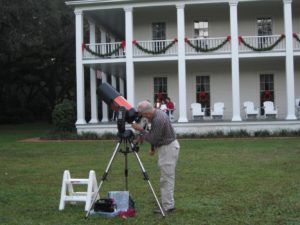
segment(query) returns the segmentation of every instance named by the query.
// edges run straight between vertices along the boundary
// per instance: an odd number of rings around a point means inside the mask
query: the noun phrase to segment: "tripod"
[[[125,158],[125,168],[124,172],[125,178],[125,187],[127,191],[128,189],[128,161],[127,157],[129,153],[134,153],[142,171],[144,178],[148,183],[149,186],[158,206],[163,217],[165,216],[165,215],[158,199],[153,188],[148,175],[146,171],[138,154],[139,147],[138,147],[137,143],[133,143],[134,136],[133,132],[130,130],[125,130],[124,132],[120,133],[119,134],[119,141],[116,146],[111,157],[100,182],[97,192],[94,196],[90,208],[86,214],[85,218],[88,218],[93,207],[97,199],[98,193],[99,193],[103,183],[106,179],[107,177],[113,161],[118,151],[124,154]],[[120,147],[121,143],[124,143],[125,147],[125,150],[121,150]]]

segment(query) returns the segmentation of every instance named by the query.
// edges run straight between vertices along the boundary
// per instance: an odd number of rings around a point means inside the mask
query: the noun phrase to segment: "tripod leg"
[[[128,154],[130,153],[129,150],[128,144],[128,140],[125,140],[124,143],[124,148],[125,146],[124,152],[120,151],[124,154],[125,159],[124,157],[125,161],[124,169],[125,185],[125,190],[128,191]]]
[[[95,194],[92,202],[89,209],[86,214],[85,218],[87,219],[97,199],[98,194],[101,188],[104,181],[105,180],[106,180],[109,170],[114,159],[117,152],[118,152],[120,144],[121,144],[122,140],[118,142],[116,146],[114,151],[113,152],[112,156],[106,168],[104,173],[103,174],[102,178],[97,191],[97,194]]]
[[[154,197],[159,208],[161,212],[162,216],[165,216],[165,214],[157,197],[151,183],[149,179],[149,177],[146,171],[145,170],[140,158],[137,152],[135,151],[133,151],[138,161],[144,176],[145,180],[147,180],[148,183]],[[131,142],[132,147],[134,147],[132,143]]]

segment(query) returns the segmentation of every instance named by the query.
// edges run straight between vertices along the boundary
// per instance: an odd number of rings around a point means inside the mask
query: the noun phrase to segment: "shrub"
[[[56,131],[64,131],[62,132],[69,131],[73,131],[75,127],[75,104],[73,101],[66,99],[64,99],[62,103],[56,105],[52,113],[52,121],[54,125]]]
[[[82,139],[95,140],[99,139],[99,135],[97,133],[93,132],[82,132],[82,133],[78,135],[78,139]]]
[[[251,136],[246,130],[240,129],[242,130],[231,130],[227,133],[227,137],[239,137],[239,138],[243,137],[247,137]]]
[[[262,130],[258,131],[255,131],[254,134],[255,137],[267,137],[271,136],[271,132],[267,130]]]

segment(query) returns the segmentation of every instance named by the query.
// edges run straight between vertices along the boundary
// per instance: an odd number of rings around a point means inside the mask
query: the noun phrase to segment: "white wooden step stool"
[[[63,176],[61,192],[60,204],[59,205],[59,210],[63,210],[65,207],[65,203],[68,202],[74,203],[79,202],[85,202],[85,211],[89,211],[92,201],[95,197],[95,195],[97,195],[97,199],[100,198],[99,194],[97,193],[98,189],[98,187],[95,173],[92,169],[89,173],[89,177],[88,179],[78,178],[71,178],[71,176],[69,170],[65,170]],[[73,186],[74,185],[87,185],[87,191],[85,192],[75,192]]]

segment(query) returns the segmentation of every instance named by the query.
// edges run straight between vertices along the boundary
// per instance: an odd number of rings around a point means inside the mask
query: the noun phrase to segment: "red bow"
[[[201,97],[205,97],[206,96],[206,92],[202,91],[200,92],[199,93],[200,98]]]

